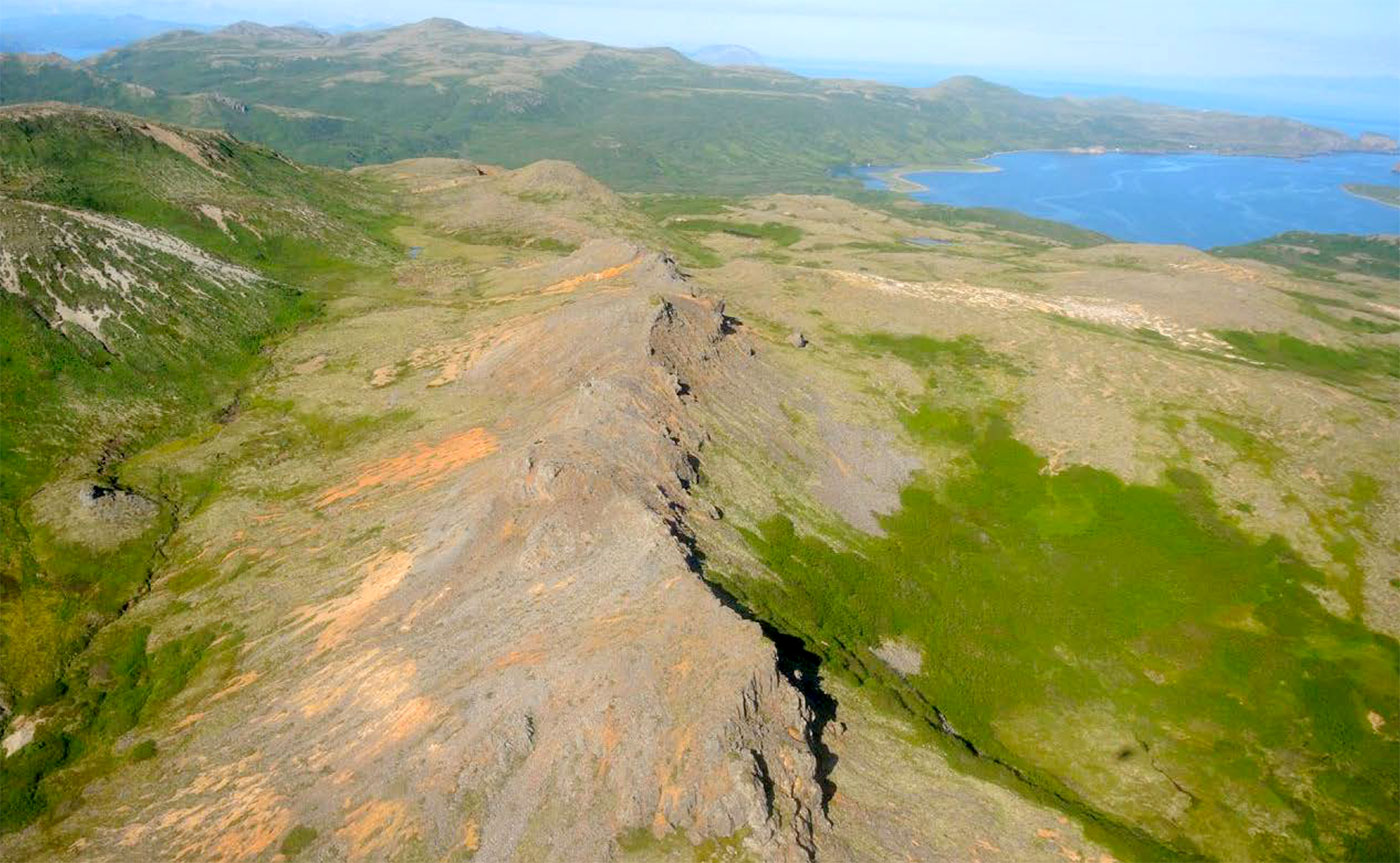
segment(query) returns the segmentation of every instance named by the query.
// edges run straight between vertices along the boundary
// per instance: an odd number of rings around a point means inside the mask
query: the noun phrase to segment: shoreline
[[[1393,209],[1400,210],[1400,199],[1390,200],[1375,196],[1359,190],[1355,187],[1371,184],[1364,184],[1346,183],[1341,185],[1342,190],[1346,193],[1360,199],[1371,201]]]
[[[1003,171],[1000,167],[982,164],[979,159],[958,164],[898,166],[865,175],[866,179],[879,180],[889,191],[908,193],[931,191],[928,186],[909,179],[909,175],[923,173],[995,173]],[[999,154],[990,154],[982,159]]]

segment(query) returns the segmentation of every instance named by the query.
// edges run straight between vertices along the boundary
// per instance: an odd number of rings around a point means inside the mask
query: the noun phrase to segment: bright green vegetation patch
[[[659,222],[678,216],[697,216],[722,214],[734,203],[734,199],[713,196],[679,195],[645,195],[636,197],[637,206],[647,216]]]
[[[1301,339],[1285,333],[1227,330],[1214,333],[1230,345],[1236,353],[1246,359],[1291,370],[1338,384],[1356,385],[1373,376],[1400,378],[1400,349],[1387,346],[1359,346],[1351,348],[1335,348]]]
[[[725,263],[720,255],[698,240],[705,232],[687,227],[696,221],[693,217],[723,214],[734,203],[734,199],[708,196],[664,194],[660,195],[639,195],[632,198],[638,209],[655,223],[658,233],[656,242],[664,247],[684,265],[701,268],[713,268]],[[715,220],[703,219],[698,221],[711,222]]]
[[[1286,293],[1298,300],[1300,309],[1306,315],[1345,332],[1365,334],[1387,334],[1400,331],[1400,322],[1385,314],[1374,309],[1357,309],[1350,301],[1298,291],[1286,291]],[[1342,317],[1324,310],[1328,308],[1340,309],[1352,312],[1363,312],[1365,316],[1352,313],[1349,317]]]
[[[459,239],[465,239],[474,244],[482,245],[501,246],[522,249],[530,249],[567,254],[577,250],[578,246],[552,237],[531,235],[527,233],[498,230],[473,230],[468,234],[462,235]]]
[[[850,343],[868,353],[892,355],[915,367],[926,370],[949,369],[964,371],[996,368],[1015,374],[1023,373],[1006,357],[988,350],[974,337],[964,336],[951,340],[942,340],[925,336],[899,336],[882,333],[874,333],[849,338]]]
[[[1389,206],[1400,208],[1400,187],[1374,184],[1346,184],[1342,187],[1349,193],[1370,199]]]
[[[293,857],[310,846],[318,834],[316,830],[305,825],[296,825],[286,836],[280,846],[281,853],[288,858]]]
[[[151,739],[146,739],[137,744],[130,749],[128,755],[129,759],[134,763],[149,760],[155,757],[158,751],[158,747],[155,741]]]
[[[114,742],[155,715],[162,706],[182,691],[204,664],[217,633],[206,627],[151,649],[149,627],[139,626],[105,630],[79,663],[69,667],[57,685],[65,697],[60,711],[39,726],[31,743],[10,756],[0,758],[0,833],[15,830],[34,820],[57,802],[74,797],[89,779],[114,768],[121,758],[112,751]],[[126,757],[138,761],[155,753],[153,741],[138,743]],[[237,639],[224,639],[231,646]]]
[[[1244,428],[1221,417],[1202,415],[1197,418],[1197,424],[1215,439],[1230,448],[1240,459],[1254,463],[1269,471],[1283,453],[1278,445],[1264,439]]]
[[[768,222],[760,224],[703,219],[686,218],[673,220],[667,225],[674,230],[699,234],[723,233],[739,237],[766,240],[772,242],[781,247],[791,246],[802,238],[803,232],[794,226],[776,222]]]
[[[16,711],[23,712],[53,700],[60,693],[59,680],[63,667],[84,645],[98,627],[118,616],[125,604],[143,588],[156,562],[159,544],[173,527],[173,514],[164,506],[145,531],[113,548],[97,550],[65,541],[46,526],[35,524],[19,525],[29,543],[15,552],[24,555],[20,579],[5,585],[4,606],[0,611],[0,644],[4,652],[3,683],[8,686]]]
[[[939,483],[923,476],[902,491],[900,510],[881,519],[883,537],[832,524],[820,535],[802,533],[780,512],[744,535],[773,578],[720,578],[745,604],[779,628],[798,635],[832,668],[900,702],[937,728],[943,721],[984,756],[1012,766],[1028,783],[1101,826],[1110,825],[1108,838],[1138,857],[1205,856],[1226,859],[1395,859],[1400,849],[1393,816],[1400,801],[1400,747],[1393,729],[1400,720],[1400,644],[1326,610],[1311,591],[1327,581],[1277,537],[1261,540],[1241,532],[1216,506],[1203,479],[1187,471],[1171,470],[1159,486],[1129,484],[1106,472],[1082,466],[1049,473],[1046,461],[1016,439],[998,411],[951,409],[933,391],[905,421],[916,441],[961,453],[953,477]],[[871,652],[888,639],[921,649],[922,670],[900,679]],[[875,338],[899,355],[958,357],[968,348]]]
[[[1355,272],[1386,279],[1400,279],[1400,243],[1391,238],[1335,234],[1317,234],[1305,232],[1288,232],[1248,244],[1212,249],[1211,253],[1222,257],[1250,258],[1285,267],[1310,278],[1333,279],[1340,272]]]
[[[658,840],[649,828],[637,828],[618,837],[618,845],[624,859],[643,861],[674,861],[678,863],[746,863],[756,859],[745,848],[743,843],[750,833],[749,828],[742,828],[732,835],[723,837],[710,837],[692,845],[683,831],[672,831]]]

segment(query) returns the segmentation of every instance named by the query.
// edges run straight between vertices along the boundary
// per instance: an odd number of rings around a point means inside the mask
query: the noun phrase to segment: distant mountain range
[[[474,28],[445,18],[410,25],[336,35],[308,27],[271,27],[245,21],[210,33],[172,31],[80,62],[10,55],[0,58],[0,103],[58,100],[111,108],[197,126],[219,128],[273,146],[302,161],[349,167],[422,155],[461,156],[515,167],[540,158],[566,158],[619,189],[726,192],[830,189],[832,168],[853,164],[949,164],[1003,150],[1093,148],[1141,151],[1202,150],[1222,153],[1292,155],[1395,147],[1394,140],[1373,136],[1360,139],[1295,121],[1152,105],[1125,99],[1095,100],[1035,97],[976,78],[958,77],[920,89],[838,79],[809,79],[771,68],[703,65],[667,47],[638,50]],[[706,56],[740,56],[726,49]]]

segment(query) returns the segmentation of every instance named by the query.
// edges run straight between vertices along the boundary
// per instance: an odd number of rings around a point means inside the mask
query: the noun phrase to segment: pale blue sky
[[[897,61],[952,67],[1017,69],[1077,75],[1121,74],[1134,77],[1196,77],[1282,75],[1400,75],[1400,2],[1389,0],[1182,0],[1171,2],[1080,0],[982,0],[956,3],[933,0],[607,0],[484,2],[457,0],[311,0],[290,4],[261,0],[62,0],[5,0],[5,15],[81,11],[107,15],[129,13],[192,23],[225,23],[242,17],[275,24],[301,19],[320,25],[406,22],[438,14],[479,26],[499,26],[627,46],[668,45],[689,48],[711,43],[739,43],[772,57]]]

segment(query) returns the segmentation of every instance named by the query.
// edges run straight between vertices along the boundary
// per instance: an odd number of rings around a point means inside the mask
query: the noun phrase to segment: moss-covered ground
[[[1248,536],[1218,509],[1204,480],[1189,471],[1170,469],[1157,485],[1128,484],[1109,473],[1081,465],[1052,473],[1044,459],[1016,438],[999,404],[954,408],[941,391],[969,389],[968,379],[998,360],[974,342],[871,336],[862,345],[898,356],[930,376],[925,399],[902,417],[910,436],[923,446],[956,450],[957,468],[950,479],[918,478],[902,491],[900,510],[882,518],[883,537],[832,525],[821,534],[800,531],[778,511],[744,535],[769,576],[722,579],[756,613],[806,641],[828,664],[947,731],[1104,826],[1129,855],[1271,859],[1313,857],[1376,860],[1400,855],[1394,819],[1400,782],[1400,747],[1391,731],[1399,721],[1400,645],[1324,608],[1315,594],[1327,580],[1279,539]],[[926,657],[920,673],[899,680],[870,651],[890,638],[918,646]],[[1240,428],[1220,420],[1209,431],[1253,456],[1268,448]]]

